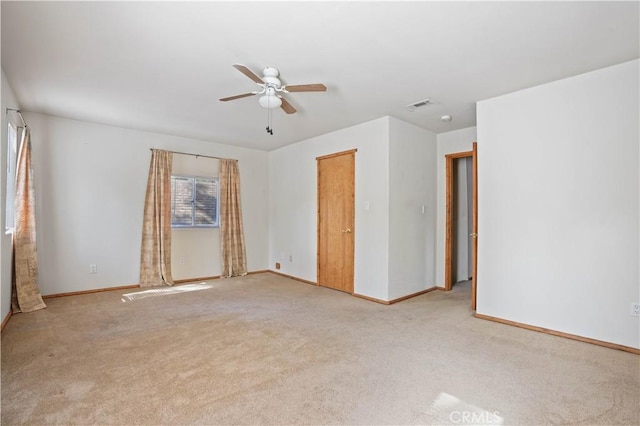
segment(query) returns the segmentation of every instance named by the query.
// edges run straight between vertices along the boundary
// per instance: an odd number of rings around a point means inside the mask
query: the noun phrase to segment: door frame
[[[316,251],[316,285],[321,287],[320,280],[320,266],[321,262],[320,255],[321,251],[320,246],[321,218],[320,213],[320,188],[319,163],[322,160],[345,155],[354,155],[353,172],[353,197],[351,202],[353,206],[352,210],[351,225],[351,233],[354,240],[353,249],[351,256],[353,264],[352,267],[353,273],[350,280],[350,289],[346,292],[353,295],[355,291],[355,188],[355,155],[358,150],[354,149],[338,152],[322,156],[316,157],[317,189],[317,212],[316,216],[317,220]]]
[[[472,203],[473,207],[472,220],[472,296],[471,306],[474,311],[476,308],[477,286],[477,235],[478,231],[477,210],[478,205],[477,176],[477,142],[473,142],[473,147],[471,151],[460,152],[445,155],[445,176],[446,174],[445,204],[445,291],[450,291],[452,287],[453,241],[452,243],[453,233],[453,167],[455,159],[464,158],[472,158]]]

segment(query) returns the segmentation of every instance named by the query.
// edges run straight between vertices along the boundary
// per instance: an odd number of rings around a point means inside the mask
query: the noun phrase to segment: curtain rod
[[[6,108],[6,113],[7,115],[9,111],[16,112],[19,116],[25,128],[27,127],[27,125],[25,121],[21,112],[21,110],[17,109],[10,108]]]
[[[236,159],[224,158],[220,157],[205,155],[189,153],[184,152],[172,151],[167,151],[175,154],[188,155],[197,157],[210,158],[215,159],[224,160],[239,161]],[[151,151],[156,150],[156,148],[150,148]]]

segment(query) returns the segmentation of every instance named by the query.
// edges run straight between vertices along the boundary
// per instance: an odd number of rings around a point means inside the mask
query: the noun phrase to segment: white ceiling
[[[389,115],[438,133],[475,125],[475,101],[638,58],[639,54],[639,2],[142,2],[2,2],[2,67],[23,109],[58,116],[268,150],[376,118]],[[234,63],[245,64],[259,74],[264,66],[277,67],[285,84],[325,83],[329,90],[324,93],[292,93],[286,97],[299,112],[289,116],[279,109],[273,113],[274,136],[266,134],[267,113],[253,97],[223,103],[219,98],[256,90],[257,85],[232,67]],[[410,113],[404,106],[428,97],[439,103]],[[445,113],[453,116],[453,122],[444,123],[438,118]]]

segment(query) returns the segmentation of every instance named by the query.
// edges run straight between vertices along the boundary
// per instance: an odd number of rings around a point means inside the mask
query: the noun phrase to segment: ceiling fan
[[[296,92],[322,92],[328,90],[324,84],[313,84],[291,85],[283,86],[279,78],[279,70],[272,67],[267,67],[262,70],[263,77],[260,77],[244,65],[238,64],[232,66],[258,84],[261,90],[223,98],[219,100],[224,102],[256,95],[262,95],[259,99],[260,105],[265,108],[270,109],[281,107],[287,114],[293,114],[297,110],[281,95]]]

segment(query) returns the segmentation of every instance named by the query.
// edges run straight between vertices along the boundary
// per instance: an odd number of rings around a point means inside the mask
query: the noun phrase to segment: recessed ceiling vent
[[[438,103],[434,100],[429,98],[410,104],[405,107],[408,111],[412,112],[416,110],[417,109],[422,108],[436,104]]]

